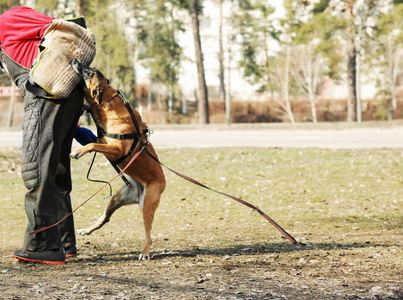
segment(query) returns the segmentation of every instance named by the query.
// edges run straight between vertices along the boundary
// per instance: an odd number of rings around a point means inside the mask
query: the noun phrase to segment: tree
[[[272,92],[272,97],[280,106],[285,111],[291,123],[295,123],[290,101],[290,84],[289,75],[290,57],[289,49],[290,37],[287,32],[285,24],[281,30],[275,23],[272,15],[275,11],[274,7],[268,5],[267,1],[255,0],[244,0],[239,2],[240,6],[236,19],[240,28],[240,34],[242,38],[242,58],[240,63],[244,76],[250,83],[258,86],[259,91],[263,91]],[[269,44],[273,42],[278,43],[281,50],[277,52],[273,49],[269,49]],[[280,41],[282,36],[285,41]]]
[[[290,99],[292,92],[299,93],[302,88],[304,95],[310,95],[305,93],[303,88],[307,82],[304,83],[303,70],[310,66],[306,64],[303,68],[295,54],[297,53],[290,54],[297,48],[293,42],[296,36],[296,33],[305,21],[312,17],[312,9],[307,7],[308,3],[304,2],[298,3],[292,0],[286,0],[284,4],[286,9],[286,17],[280,20],[281,28],[281,32],[279,37],[280,43],[280,49],[272,63],[273,67],[272,73],[272,77],[275,84],[275,88],[278,92],[279,97],[274,97],[274,99],[287,114],[291,123],[295,122]],[[315,105],[316,107],[316,94],[311,102],[311,111],[312,119],[315,123],[317,121]]]
[[[291,123],[295,123],[295,121],[291,105],[290,98],[290,58],[291,56],[290,51],[290,47],[289,43],[285,43],[282,48],[283,50],[285,47],[285,52],[278,54],[276,59],[273,64],[272,78],[278,90],[279,98],[274,97],[274,99],[281,107],[286,113]]]
[[[198,0],[189,0],[189,8],[190,14],[192,21],[192,26],[193,36],[195,48],[195,54],[198,74],[199,90],[199,122],[202,124],[209,124],[209,114],[208,93],[205,79],[205,75],[203,59],[203,55],[200,37],[199,21],[200,7]]]
[[[224,76],[225,73],[224,60],[223,35],[223,4],[224,0],[218,0],[219,2],[219,53],[218,57],[219,63],[219,68],[220,90],[220,98],[226,105],[226,112],[230,109],[230,105],[228,108],[227,104],[226,95]],[[230,114],[226,113],[226,121],[227,125],[229,125],[231,121],[230,118]]]
[[[85,7],[84,0],[76,0],[77,2],[77,16],[84,16],[85,14]]]
[[[341,15],[345,17],[346,23],[345,29],[344,31],[347,44],[347,78],[348,86],[347,109],[347,121],[351,122],[356,121],[361,122],[361,109],[360,86],[356,86],[360,84],[360,67],[362,51],[361,46],[365,33],[364,28],[370,25],[367,23],[379,15],[379,9],[382,5],[383,0],[370,0],[366,1],[360,0],[331,0],[327,9],[328,10],[339,16]],[[359,67],[357,69],[357,63]]]
[[[292,73],[300,89],[307,97],[310,103],[312,118],[313,123],[317,123],[316,105],[321,86],[323,85],[325,78],[323,70],[324,60],[320,52],[315,52],[315,41],[309,41],[308,43],[296,45],[293,52],[293,71]]]
[[[403,21],[401,17],[403,13],[403,4],[399,4],[379,19],[376,27],[373,33],[373,38],[375,43],[375,47],[367,47],[371,50],[370,63],[374,68],[377,68],[382,76],[377,76],[377,80],[383,88],[382,89],[388,94],[390,98],[388,110],[388,119],[393,119],[393,113],[397,107],[396,95],[399,89],[403,74],[403,30]]]
[[[37,0],[35,4],[35,10],[36,10],[46,15],[50,15],[54,17],[62,17],[61,14],[60,14],[57,12],[58,0]]]
[[[16,6],[20,6],[21,5],[19,0],[0,0],[0,12],[1,14],[11,8]]]
[[[85,15],[88,26],[95,36],[97,44],[97,54],[92,64],[102,71],[111,81],[113,85],[123,90],[129,101],[134,102],[134,77],[132,65],[132,51],[131,47],[127,41],[128,39],[125,32],[120,15],[116,15],[116,12],[112,12],[111,7],[116,2],[111,0],[94,0],[86,2]]]
[[[183,23],[177,14],[183,9],[184,2],[178,0],[169,2],[161,0],[151,1],[137,0],[131,2],[134,11],[136,44],[136,58],[149,72],[148,107],[149,110],[151,108],[152,92],[152,84],[160,84],[166,87],[163,101],[157,102],[160,107],[168,107],[169,118],[171,121],[173,101],[177,92],[177,86],[182,58],[182,48],[177,41],[177,33],[183,31]],[[167,106],[164,100],[167,100]]]
[[[286,32],[290,38],[293,37],[293,46],[291,58],[291,71],[299,89],[300,89],[310,102],[312,121],[317,123],[316,104],[321,93],[324,81],[329,77],[335,80],[339,79],[340,75],[340,63],[342,58],[338,52],[340,48],[338,40],[335,35],[338,29],[344,24],[328,13],[320,12],[313,14],[313,7],[308,5],[304,7],[296,6],[294,1],[286,1],[288,12],[286,22],[289,26]]]
[[[348,26],[346,27],[347,39],[347,82],[348,86],[347,103],[347,121],[352,122],[356,120],[357,102],[356,76],[357,71],[356,66],[356,56],[357,54],[355,42],[355,35],[356,33],[353,21],[354,16],[353,11],[353,1],[346,2],[346,7],[345,14]]]
[[[267,4],[267,1],[261,0],[239,0],[239,11],[236,17],[242,39],[242,58],[240,61],[240,66],[243,70],[244,76],[251,84],[258,84],[261,91],[270,89],[271,80],[269,46],[270,40],[277,40],[279,32],[275,27],[271,15],[276,11],[273,7]]]
[[[235,17],[236,6],[233,0],[231,0],[229,7],[229,15],[228,22],[226,27],[227,37],[226,45],[228,55],[227,64],[227,88],[225,100],[225,116],[227,126],[231,123],[231,104],[232,100],[231,81],[232,65],[237,62],[234,60],[233,49],[234,46],[237,45],[236,40],[237,33]]]
[[[74,16],[74,12],[70,9],[68,9],[71,2],[73,1],[71,0],[62,1],[58,0],[38,0],[35,2],[34,9],[46,15],[49,15],[56,18],[69,18]]]

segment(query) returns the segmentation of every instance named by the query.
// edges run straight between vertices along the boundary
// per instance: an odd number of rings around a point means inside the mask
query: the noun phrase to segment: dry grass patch
[[[19,171],[20,161],[18,149],[1,149],[0,178],[1,187],[0,294],[6,299],[401,299],[403,295],[402,207],[403,179],[402,150],[383,149],[371,150],[263,149],[246,148],[208,149],[159,150],[160,159],[169,166],[215,189],[237,196],[258,206],[305,246],[295,246],[282,237],[280,233],[257,213],[234,201],[191,184],[167,171],[167,189],[157,212],[152,232],[154,239],[151,261],[141,262],[136,259],[143,246],[144,234],[140,209],[136,205],[120,208],[105,227],[89,236],[78,237],[79,256],[62,266],[49,266],[17,263],[9,254],[21,245],[26,220],[23,205],[24,188]],[[88,156],[79,161],[72,161],[74,188],[72,195],[75,207],[93,194],[102,185],[86,181],[86,172],[92,157]],[[108,190],[104,190],[75,213],[76,228],[86,227],[97,219],[105,207]],[[90,177],[107,180],[115,176],[114,169],[99,155]],[[113,184],[114,191],[122,183],[117,179]]]

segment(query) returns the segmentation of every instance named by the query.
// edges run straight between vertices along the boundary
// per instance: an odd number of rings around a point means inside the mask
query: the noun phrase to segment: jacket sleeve
[[[16,7],[7,11],[0,16],[0,42],[5,53],[13,60],[26,68],[30,68],[32,61],[38,56],[38,45],[47,28],[54,18],[42,14],[28,7]]]

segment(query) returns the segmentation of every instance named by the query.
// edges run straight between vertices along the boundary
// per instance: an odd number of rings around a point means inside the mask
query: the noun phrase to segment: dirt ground
[[[90,243],[81,248],[80,257],[71,259],[65,266],[51,267],[47,266],[17,263],[3,256],[1,267],[1,291],[3,299],[274,299],[403,299],[401,271],[395,263],[397,251],[393,247],[375,246],[376,251],[370,251],[363,245],[351,245],[342,249],[334,250],[342,247],[334,244],[322,245],[310,245],[302,248],[279,244],[245,245],[231,249],[204,250],[156,251],[151,261],[143,262],[137,261],[137,253],[113,250],[106,253],[95,251],[98,246]],[[369,252],[364,260],[358,259],[363,252]]]
[[[11,252],[20,248],[25,221],[22,199],[25,190],[20,178],[20,161],[18,149],[1,149],[0,154],[1,211],[0,260],[0,299],[271,299],[403,299],[402,228],[401,198],[403,189],[401,162],[401,150],[333,151],[322,150],[252,149],[198,150],[162,150],[159,155],[171,165],[179,166],[187,174],[195,174],[198,179],[208,172],[211,185],[224,184],[218,188],[246,196],[268,214],[269,208],[264,199],[282,199],[275,206],[271,205],[269,214],[297,239],[306,245],[293,245],[257,213],[243,206],[189,185],[171,174],[167,174],[168,187],[154,222],[152,256],[151,261],[137,261],[144,237],[140,210],[135,206],[121,208],[104,228],[90,236],[77,236],[78,257],[69,259],[65,265],[55,266],[22,263],[11,257]],[[90,202],[76,213],[76,227],[88,226],[97,219],[106,202],[100,199]],[[87,161],[72,164],[75,187],[74,197],[80,199],[95,187],[85,179]],[[360,184],[347,184],[346,169],[361,177]],[[109,173],[108,165],[101,161],[96,165],[100,172]],[[214,166],[202,163],[202,159],[215,162]],[[217,169],[227,171],[224,178],[222,173],[215,175]],[[326,170],[315,167],[326,163]],[[183,162],[176,160],[179,153]]]

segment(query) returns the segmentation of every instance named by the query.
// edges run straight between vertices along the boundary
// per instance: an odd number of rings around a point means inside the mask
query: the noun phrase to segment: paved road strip
[[[314,148],[347,149],[384,148],[403,148],[403,127],[394,127],[392,128],[362,128],[331,130],[260,130],[206,130],[200,129],[178,130],[154,130],[154,134],[151,137],[151,141],[156,149],[179,148],[202,148],[225,147],[254,147],[267,148],[272,147],[303,148],[307,147]],[[0,147],[22,147],[22,135],[21,131],[0,131]],[[74,143],[73,147],[77,147],[78,143]]]

